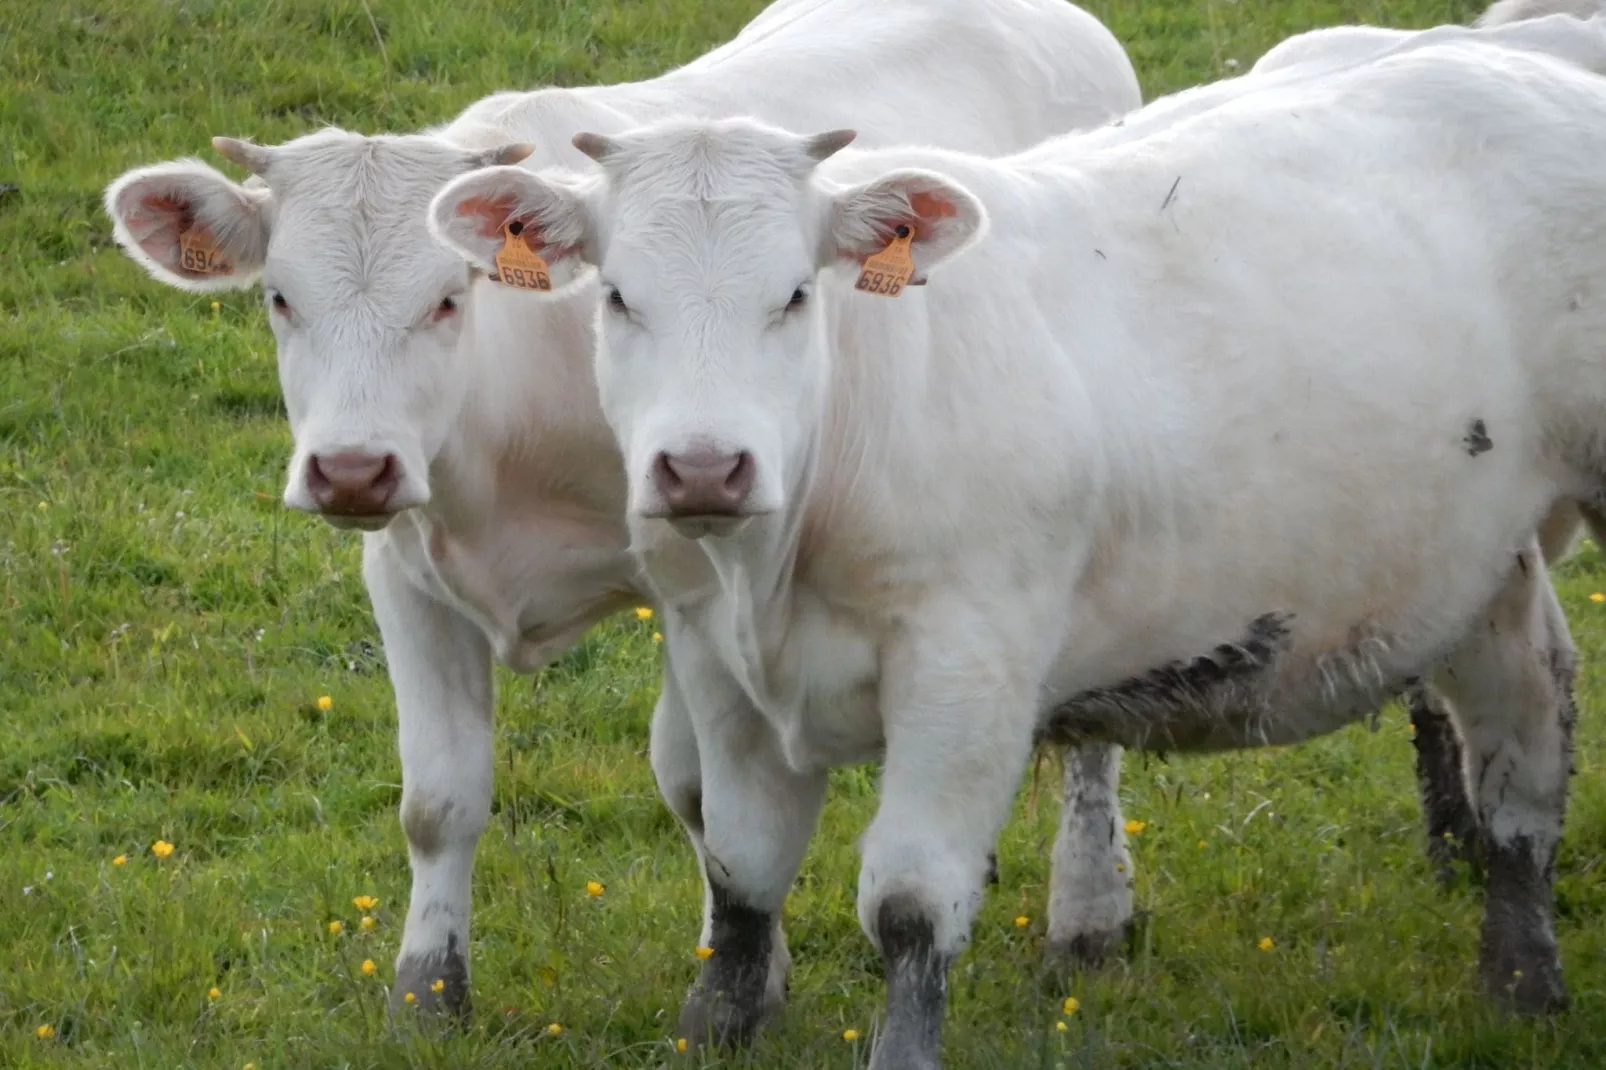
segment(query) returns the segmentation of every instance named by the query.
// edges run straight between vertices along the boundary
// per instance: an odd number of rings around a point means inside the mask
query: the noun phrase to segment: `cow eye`
[[[458,304],[455,298],[449,295],[441,299],[432,314],[432,321],[438,322],[453,316],[458,309]]]
[[[609,287],[607,299],[610,308],[620,312],[627,312],[628,308],[618,288],[616,287]]]
[[[285,315],[289,314],[290,308],[289,303],[282,293],[273,290],[270,297],[270,302],[275,311]]]
[[[799,308],[804,305],[807,299],[808,295],[804,287],[799,286],[792,294],[787,306],[787,310],[794,310]]]

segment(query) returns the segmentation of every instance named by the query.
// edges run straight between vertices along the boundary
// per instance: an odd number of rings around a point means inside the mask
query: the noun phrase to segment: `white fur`
[[[199,164],[167,164],[125,175],[112,190],[166,169],[213,219],[231,197],[246,205],[231,227],[266,220],[265,252],[243,247],[239,260],[290,304],[288,316],[269,309],[295,445],[284,497],[293,508],[316,509],[304,480],[309,456],[350,448],[397,455],[402,479],[387,528],[367,537],[365,557],[402,720],[404,807],[454,804],[448,861],[418,866],[403,957],[439,952],[448,931],[467,946],[468,860],[488,803],[491,762],[476,719],[488,700],[489,668],[468,636],[481,635],[495,659],[526,673],[553,659],[601,617],[645,598],[623,524],[625,482],[616,446],[598,407],[592,371],[594,283],[540,299],[472,277],[457,254],[434,243],[426,227],[426,208],[442,185],[495,161],[506,144],[533,143],[526,167],[593,168],[569,141],[581,129],[606,133],[672,114],[716,115],[751,112],[794,130],[853,124],[863,145],[918,142],[996,152],[1017,150],[1055,132],[1104,121],[1139,104],[1136,78],[1120,46],[1097,20],[1062,0],[778,0],[729,43],[662,77],[630,85],[498,93],[471,106],[450,125],[415,135],[369,137],[332,129],[250,153],[262,174],[239,187]],[[696,747],[668,688],[655,716],[654,766],[673,806],[698,779]],[[157,279],[190,288],[215,284],[180,278],[130,240],[118,198],[108,197],[121,242]],[[449,295],[460,309],[437,323],[431,313]]]
[[[1498,844],[1526,836],[1537,859],[1553,852],[1564,785],[1558,698],[1512,667],[1562,649],[1530,542],[1553,506],[1606,492],[1606,361],[1598,350],[1606,308],[1592,296],[1605,270],[1606,83],[1568,63],[1468,33],[1338,69],[1281,77],[1137,134],[1096,130],[998,161],[923,148],[844,153],[812,168],[801,137],[748,121],[670,122],[622,135],[583,202],[586,255],[629,307],[605,309],[598,375],[604,411],[626,457],[634,535],[677,647],[670,670],[690,709],[703,762],[707,851],[754,865],[729,883],[762,896],[783,884],[775,843],[799,838],[813,815],[717,750],[773,744],[800,775],[885,754],[882,805],[865,838],[859,909],[872,940],[880,904],[895,896],[920,903],[945,953],[965,942],[990,850],[1036,730],[1057,706],[1063,731],[1127,745],[1202,748],[1293,742],[1347,725],[1450,656],[1485,666],[1478,689],[1453,693],[1473,769],[1498,756],[1509,795],[1479,786],[1480,813]],[[697,543],[706,567],[688,566],[683,539],[651,513],[647,460],[699,436],[754,458],[759,485],[743,521]],[[842,235],[907,223],[932,236],[929,286],[890,300],[853,292],[859,250]],[[1262,667],[1242,690],[1168,702],[1111,691],[1159,666],[1248,647]],[[912,196],[865,197],[912,174],[953,211],[926,215]],[[1253,621],[1282,618],[1287,637],[1256,653]],[[813,311],[784,311],[787,293],[813,279]],[[1497,659],[1481,631],[1492,613],[1510,638]],[[1468,449],[1474,420],[1486,427],[1493,449]],[[1603,27],[1575,21],[1571,31],[1590,41]]]

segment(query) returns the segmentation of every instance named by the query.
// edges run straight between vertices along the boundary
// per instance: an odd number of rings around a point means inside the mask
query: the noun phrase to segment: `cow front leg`
[[[408,842],[413,885],[390,998],[391,1013],[407,1008],[465,1017],[470,1009],[468,952],[472,867],[477,843],[488,821],[492,793],[494,696],[489,644],[476,625],[411,585],[379,537],[369,537],[365,543],[364,572],[383,642],[397,704],[403,791],[399,818]]]
[[[1064,747],[1064,779],[1060,819],[1052,856],[1048,910],[1048,938],[1050,959],[1094,967],[1124,949],[1133,918],[1132,866],[1118,794],[1122,748],[1112,744],[1084,744]]]
[[[962,627],[949,643],[926,642],[895,645],[884,662],[882,696],[886,743],[879,809],[865,837],[858,900],[861,924],[883,956],[886,983],[886,1017],[870,1059],[871,1070],[933,1070],[941,1065],[941,1040],[949,967],[966,943],[984,890],[990,854],[1008,814],[1032,746],[1034,702],[1024,670],[1012,668],[1006,657],[987,658],[973,641],[987,630]]]
[[[1468,780],[1482,827],[1486,874],[1486,907],[1480,955],[1480,974],[1485,987],[1499,1000],[1525,1013],[1559,1010],[1568,1002],[1554,930],[1553,869],[1564,818],[1570,768],[1575,652],[1566,623],[1544,570],[1535,566],[1539,550],[1536,542],[1509,578],[1499,597],[1436,678],[1461,734]]]
[[[1456,729],[1438,697],[1424,684],[1408,689],[1406,703],[1412,725],[1418,779],[1426,825],[1428,856],[1441,883],[1452,881],[1457,861],[1471,866],[1476,877],[1480,871],[1480,846],[1478,820],[1466,790],[1465,765]]]
[[[692,721],[673,676],[666,664],[661,691],[653,716],[650,743],[651,762],[663,798],[683,826],[697,858],[704,894],[703,927],[696,946],[714,947],[715,887],[708,879],[703,812],[703,783],[701,761]],[[771,1020],[784,1009],[791,962],[779,914],[775,917],[769,939],[769,964],[760,1006],[747,1016],[755,1023]],[[729,962],[743,958],[738,948],[751,938],[742,925],[732,925],[740,908],[726,905],[720,909],[722,932],[720,940],[729,952]],[[695,999],[688,1003],[690,1018],[682,1023],[683,1030],[689,1028],[701,1041],[709,1032],[710,1001]]]
[[[787,764],[771,727],[730,682],[706,662],[699,669],[678,676],[682,685],[695,680],[697,687],[682,687],[696,728],[696,743],[701,765],[701,817],[706,909],[700,947],[709,950],[679,1016],[679,1035],[692,1044],[745,1045],[784,1003],[787,958],[780,922],[785,900],[805,853],[823,801],[826,778],[824,771],[800,773]],[[676,646],[672,656],[684,660],[685,646]]]

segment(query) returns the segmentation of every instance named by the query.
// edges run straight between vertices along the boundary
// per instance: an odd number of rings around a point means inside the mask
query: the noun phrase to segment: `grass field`
[[[788,912],[796,969],[787,1021],[751,1054],[679,1057],[672,1050],[674,1010],[693,973],[700,897],[690,853],[656,796],[644,750],[656,682],[652,626],[629,617],[598,627],[579,650],[535,681],[502,677],[495,814],[479,855],[473,957],[478,1014],[463,1034],[386,1023],[383,998],[408,889],[390,689],[358,572],[359,539],[278,506],[289,440],[259,296],[189,297],[149,281],[111,246],[99,192],[124,167],[205,150],[215,132],[280,141],[328,122],[374,132],[436,123],[493,88],[647,77],[733,34],[762,0],[332,0],[0,0],[0,558],[5,626],[0,676],[0,1067],[846,1067],[862,1065],[882,991],[876,962],[854,919],[855,841],[875,805],[873,770],[842,770]],[[1036,806],[1028,789],[1000,847],[1002,878],[954,975],[948,1031],[951,1067],[1596,1067],[1606,1065],[1606,674],[1605,559],[1591,546],[1556,571],[1585,658],[1575,800],[1560,866],[1558,923],[1575,1006],[1555,1022],[1508,1022],[1487,1010],[1473,984],[1480,897],[1468,883],[1441,894],[1423,857],[1406,722],[1400,713],[1299,749],[1128,765],[1124,805],[1148,826],[1134,840],[1143,924],[1128,962],[1092,977],[1056,978],[1038,965],[1056,772],[1045,768]],[[1130,49],[1149,97],[1232,72],[1293,31],[1351,20],[1409,27],[1469,18],[1468,4],[1115,0],[1091,4]],[[352,897],[377,896],[366,932]]]

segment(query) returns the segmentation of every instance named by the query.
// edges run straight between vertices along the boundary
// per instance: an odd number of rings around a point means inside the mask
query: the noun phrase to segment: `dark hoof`
[[[782,1007],[766,1007],[760,991],[760,999],[737,999],[728,992],[705,989],[700,981],[689,993],[678,1018],[677,1035],[688,1040],[689,1046],[698,1047],[711,1044],[720,1047],[739,1047],[748,1045],[762,1028],[780,1014]]]
[[[1134,923],[1130,921],[1124,925],[1108,930],[1080,933],[1068,940],[1051,940],[1046,951],[1047,962],[1052,966],[1071,969],[1096,969],[1123,956],[1134,934]]]
[[[1522,949],[1520,953],[1510,953],[1493,956],[1486,955],[1480,969],[1483,985],[1493,999],[1510,1010],[1523,1015],[1545,1015],[1564,1011],[1568,1005],[1568,995],[1556,951],[1553,946],[1548,949],[1533,947]]]
[[[869,1066],[869,1070],[942,1070],[940,1061],[923,1052],[895,1051],[889,1042],[881,1042],[875,1047]]]
[[[446,950],[430,954],[410,956],[397,962],[396,980],[390,992],[389,1009],[393,1017],[404,1018],[409,1014],[433,1015],[465,1021],[470,1013],[470,999],[466,961],[452,941]]]

